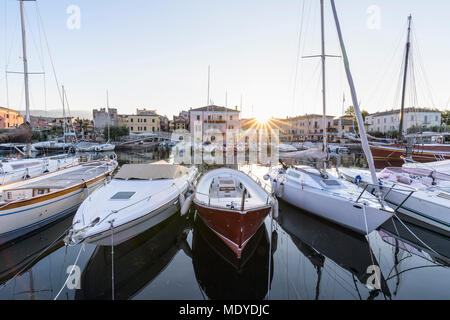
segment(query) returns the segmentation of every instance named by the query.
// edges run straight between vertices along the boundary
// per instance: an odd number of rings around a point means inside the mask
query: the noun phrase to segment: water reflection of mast
[[[372,262],[370,246],[365,237],[348,231],[335,225],[333,225],[301,211],[283,202],[280,202],[280,215],[278,219],[279,224],[290,236],[295,245],[313,265],[318,275],[315,297],[318,299],[319,295],[321,277],[326,258],[342,268],[350,272],[355,281],[355,277],[365,286],[370,275],[367,272],[367,268],[373,264],[378,265],[376,261]],[[381,273],[381,290],[372,290],[369,295],[368,299],[373,299],[381,292],[387,298],[391,297],[388,286]],[[356,290],[361,298],[361,296],[355,283]]]

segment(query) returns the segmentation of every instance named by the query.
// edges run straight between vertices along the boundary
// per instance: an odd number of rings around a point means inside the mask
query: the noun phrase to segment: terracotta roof
[[[193,109],[189,110],[192,111],[208,111],[229,112],[239,112],[241,111],[237,110],[221,106],[213,105],[209,105],[211,106],[206,106]]]

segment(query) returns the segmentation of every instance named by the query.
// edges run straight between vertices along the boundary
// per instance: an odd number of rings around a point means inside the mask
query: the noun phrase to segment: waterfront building
[[[15,110],[3,107],[0,107],[0,129],[4,129],[15,128],[19,126],[24,123],[24,116],[20,114],[20,112]]]
[[[93,116],[94,126],[96,130],[101,130],[105,128],[108,124],[111,126],[117,126],[118,124],[118,118],[117,109],[115,108],[100,108],[99,110],[95,109],[93,111]]]
[[[221,106],[211,105],[189,110],[189,131],[194,134],[194,130],[202,133],[202,138],[204,139],[206,132],[211,129],[215,130],[222,134],[223,141],[226,141],[226,134],[227,130],[239,130],[240,124],[240,112],[237,108],[233,109]],[[195,129],[194,126],[200,126]]]
[[[441,126],[441,112],[435,109],[421,108],[405,108],[404,112],[403,127],[406,132],[409,128],[416,127],[426,127]],[[393,110],[371,114],[366,117],[366,123],[368,126],[370,132],[375,132],[386,133],[390,131],[399,130],[400,116],[400,111],[398,108],[397,110]]]

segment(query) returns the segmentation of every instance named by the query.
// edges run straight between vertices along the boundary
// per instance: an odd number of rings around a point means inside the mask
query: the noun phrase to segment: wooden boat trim
[[[1,216],[6,214],[1,214],[1,212],[10,209],[18,208],[29,205],[53,199],[57,197],[65,195],[74,191],[85,185],[87,186],[91,185],[109,175],[110,175],[113,170],[110,170],[98,176],[69,188],[35,197],[30,199],[17,202],[14,202],[7,204],[0,209],[0,217]],[[7,213],[10,214],[12,213]]]

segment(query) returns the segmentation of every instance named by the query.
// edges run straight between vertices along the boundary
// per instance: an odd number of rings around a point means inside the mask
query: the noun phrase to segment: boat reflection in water
[[[319,299],[320,293],[322,274],[326,268],[326,261],[331,260],[337,265],[350,273],[354,282],[353,286],[359,298],[362,299],[362,295],[361,288],[368,288],[369,292],[367,299],[373,299],[382,294],[382,298],[390,299],[391,295],[385,280],[380,271],[380,289],[372,288],[366,284],[373,284],[369,278],[375,273],[367,269],[373,265],[378,266],[376,259],[372,252],[368,242],[364,236],[343,228],[324,220],[302,211],[280,200],[278,224],[289,234],[292,241],[301,253],[309,260],[316,270],[317,274],[317,280],[315,290],[315,299]],[[356,284],[358,279],[362,286]]]
[[[0,284],[4,284],[15,276],[20,272],[19,276],[28,271],[37,263],[64,245],[62,239],[65,233],[72,224],[73,214],[69,215],[55,222],[45,226],[26,235],[18,238],[0,247]]]
[[[396,254],[399,254],[399,249],[427,259],[430,258],[436,263],[450,266],[450,238],[444,235],[421,227],[415,224],[404,222],[408,230],[398,220],[390,219],[382,226],[379,233],[383,241],[397,248]],[[413,236],[409,230],[411,230],[414,234]]]
[[[189,228],[188,221],[185,217],[176,214],[161,223],[131,239],[114,247],[114,280],[115,286],[114,291],[115,299],[131,299],[160,274],[184,245]],[[87,265],[82,272],[81,281],[81,289],[76,291],[75,299],[102,299],[111,300],[112,296],[111,265],[111,246],[97,246]]]
[[[265,224],[260,227],[248,243],[243,251],[240,259],[238,259],[233,251],[205,225],[203,221],[197,216],[194,225],[192,247],[192,258],[196,278],[201,289],[208,298],[221,300],[228,299],[263,299],[267,296],[269,282],[271,283],[273,275],[273,254],[276,250],[277,244],[277,235],[275,231],[272,235],[272,247]]]

